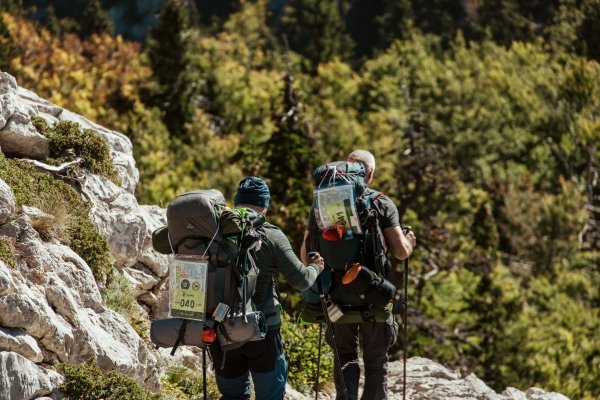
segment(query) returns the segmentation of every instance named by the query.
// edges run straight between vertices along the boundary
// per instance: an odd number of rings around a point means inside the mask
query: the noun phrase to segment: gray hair
[[[364,166],[367,171],[375,171],[375,159],[372,153],[366,150],[354,150],[348,157],[348,161],[352,161],[359,162]]]

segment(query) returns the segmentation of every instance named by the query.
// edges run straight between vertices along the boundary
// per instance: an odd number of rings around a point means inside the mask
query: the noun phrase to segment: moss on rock
[[[56,204],[60,204],[61,217],[55,220],[65,224],[63,228],[56,227],[51,231],[61,233],[56,239],[69,246],[87,262],[97,280],[102,280],[113,272],[112,257],[108,244],[99,234],[89,218],[89,205],[83,202],[80,194],[68,184],[45,174],[37,172],[33,167],[7,158],[0,151],[0,176],[12,189],[18,206],[26,205],[36,207],[51,215],[57,214]]]
[[[7,265],[11,267],[15,267],[17,262],[16,255],[17,254],[15,249],[13,240],[9,238],[4,236],[0,236],[0,261],[3,261]]]
[[[32,117],[31,122],[39,133],[47,137],[49,146],[50,156],[47,162],[54,164],[58,164],[74,160],[77,157],[81,157],[83,161],[82,165],[93,173],[100,175],[108,179],[115,180],[116,176],[113,163],[110,154],[110,149],[105,138],[97,134],[92,129],[82,129],[80,125],[76,122],[70,121],[60,121],[50,126],[42,117]]]

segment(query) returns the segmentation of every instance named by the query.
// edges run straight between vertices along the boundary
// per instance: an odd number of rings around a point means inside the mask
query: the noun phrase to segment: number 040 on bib
[[[206,320],[206,286],[208,267],[208,261],[200,256],[190,255],[177,255],[171,260],[169,268],[170,272],[169,278],[170,316],[173,317],[197,320]]]

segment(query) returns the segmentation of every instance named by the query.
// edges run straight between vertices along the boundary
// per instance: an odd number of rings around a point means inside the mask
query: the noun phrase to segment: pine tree
[[[0,3],[0,14],[3,12],[7,12],[12,15],[17,16],[21,16],[23,13],[24,8],[23,7],[23,1],[21,0],[2,0]]]
[[[274,118],[278,128],[271,136],[266,149],[267,170],[271,179],[270,187],[273,205],[277,219],[292,229],[290,232],[293,245],[300,246],[308,213],[308,206],[312,190],[310,174],[318,162],[313,141],[310,136],[308,127],[303,118],[293,85],[294,79],[289,72],[285,79],[284,98],[284,114],[275,115]]]
[[[101,0],[89,0],[83,14],[83,19],[81,27],[81,35],[84,37],[88,37],[94,34],[98,34],[106,32],[112,35],[113,31],[113,25],[103,7]]]
[[[191,44],[189,33],[195,24],[197,13],[193,0],[167,0],[159,17],[158,25],[150,31],[150,35],[147,42],[148,54],[154,77],[158,85],[158,89],[155,95],[155,102],[165,113],[165,122],[172,135],[182,136],[185,123],[191,121],[192,114],[189,110],[189,101],[191,96],[181,97],[181,90],[188,88],[191,83],[186,71],[190,61],[189,57]]]
[[[600,61],[600,27],[599,23],[600,19],[600,0],[587,0],[582,7],[585,18],[580,28],[580,52],[590,58]]]
[[[458,29],[465,24],[466,18],[466,13],[461,0],[412,0],[412,7],[414,11],[416,26],[427,33],[433,33],[440,36],[446,43],[454,38]]]
[[[19,50],[11,37],[10,32],[3,18],[1,10],[0,12],[0,71],[10,72],[8,73],[14,74],[11,68],[11,63],[13,58],[19,54]]]
[[[55,36],[60,36],[62,32],[61,26],[59,21],[56,15],[55,9],[51,4],[46,7],[45,19],[44,24],[47,29]]]
[[[396,39],[406,39],[408,36],[408,31],[410,28],[410,22],[408,21],[414,20],[414,11],[410,0],[399,0],[397,1],[386,1],[383,13],[376,18],[379,42],[379,48],[385,49]]]
[[[526,41],[531,40],[534,35],[534,22],[524,15],[517,0],[486,0],[477,10],[477,17],[479,25],[474,29],[484,36],[486,29],[490,30],[493,40],[501,44],[508,45],[517,40]]]
[[[355,49],[354,53],[356,57],[369,56],[371,55],[375,47],[379,47],[381,41],[377,24],[377,19],[384,13],[386,0],[356,0],[351,3],[351,7],[346,18],[346,23],[349,33],[355,44]]]
[[[291,49],[300,53],[310,61],[314,70],[319,63],[328,61],[335,57],[346,59],[351,53],[353,43],[346,31],[345,24],[341,13],[339,0],[291,0],[282,21],[283,29],[290,41]]]

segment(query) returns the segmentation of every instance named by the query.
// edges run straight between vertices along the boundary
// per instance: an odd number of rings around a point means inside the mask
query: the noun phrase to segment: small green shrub
[[[47,161],[52,164],[58,164],[74,160],[77,157],[82,157],[84,161],[82,165],[87,168],[92,172],[103,176],[114,181],[116,177],[113,165],[108,144],[105,138],[96,134],[92,129],[82,129],[78,123],[70,121],[60,121],[50,127],[44,119],[40,117],[32,117],[31,121],[39,133],[47,137],[49,146],[50,156]]]
[[[92,360],[83,363],[74,365],[66,364],[61,364],[58,368],[65,376],[65,381],[59,388],[68,400],[95,400],[99,399],[110,400],[159,400],[160,396],[152,393],[140,387],[137,382],[117,371],[103,372]]]
[[[169,398],[181,399],[202,398],[203,394],[203,388],[202,371],[196,371],[183,367],[171,368],[161,379],[163,386],[162,394]],[[220,395],[213,374],[207,374],[207,399],[219,399]]]
[[[39,133],[45,136],[48,136],[50,131],[50,127],[44,118],[38,116],[35,116],[31,117],[31,122]]]
[[[40,226],[41,221],[36,221],[42,237],[51,236],[68,245],[87,262],[97,280],[102,280],[112,272],[112,258],[108,244],[98,233],[95,227],[89,218],[89,206],[83,202],[79,193],[72,187],[66,183],[50,176],[36,171],[31,166],[8,159],[0,151],[0,176],[12,189],[18,206],[26,205],[36,207],[47,213],[56,217],[49,227],[47,220]]]
[[[109,278],[109,282],[102,294],[104,304],[109,308],[123,315],[140,337],[147,338],[149,331],[149,324],[148,319],[141,306],[137,303],[134,290],[131,284],[126,277],[119,273],[115,273]]]
[[[286,356],[289,364],[289,371],[288,378],[291,386],[301,392],[306,393],[314,388],[316,378],[318,355],[318,343],[319,325],[313,324],[300,326],[287,314],[282,313],[282,326],[281,331],[284,343]],[[320,387],[326,386],[331,384],[333,377],[333,355],[331,350],[323,338],[320,362]]]
[[[16,255],[17,253],[14,246],[14,241],[6,236],[0,236],[0,260],[2,261],[7,265],[11,267],[15,267],[17,262]]]
[[[69,225],[68,232],[69,239],[68,243],[71,248],[84,259],[91,269],[97,281],[102,280],[113,272],[113,261],[108,243],[100,236],[92,222],[85,216],[77,215]]]

